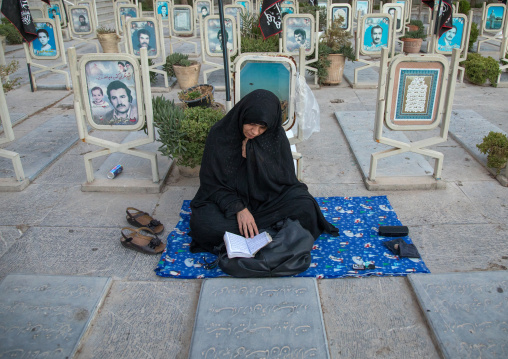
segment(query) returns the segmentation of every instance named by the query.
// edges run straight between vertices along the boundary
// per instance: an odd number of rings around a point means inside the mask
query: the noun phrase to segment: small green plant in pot
[[[415,31],[409,31],[404,34],[404,36],[399,40],[403,41],[403,52],[408,53],[420,53],[422,42],[426,39],[427,35],[423,29],[419,29]]]
[[[223,111],[212,108],[193,107],[193,108],[182,109],[172,101],[167,99],[162,96],[158,96],[152,100],[154,120],[154,124],[157,129],[159,136],[158,141],[162,143],[159,149],[164,155],[176,160],[179,166],[185,166],[193,168],[200,165],[204,149],[207,136],[212,126],[224,116]]]
[[[502,133],[490,131],[488,135],[484,137],[482,143],[476,145],[480,152],[487,155],[487,166],[496,169],[498,175],[500,172],[500,170],[506,166],[508,159],[508,139],[506,135]]]
[[[165,64],[162,66],[164,71],[166,71],[168,77],[176,77],[178,83],[181,89],[185,90],[198,84],[198,82],[201,64],[196,61],[192,61],[188,59],[188,55],[176,52],[168,56],[167,56]]]

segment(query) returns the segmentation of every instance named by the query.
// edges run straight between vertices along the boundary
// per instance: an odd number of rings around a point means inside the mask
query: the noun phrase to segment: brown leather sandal
[[[138,229],[128,228],[130,227],[124,227],[121,232],[122,232],[121,244],[125,247],[137,251],[147,254],[158,254],[163,252],[165,245],[151,229],[146,227],[142,227]],[[148,235],[141,234],[140,231],[145,231]]]
[[[151,229],[155,234],[159,234],[164,231],[164,227],[161,222],[157,220],[152,218],[148,213],[144,212],[132,207],[128,207],[126,211],[127,214],[126,218],[128,222],[132,225],[136,227],[147,227]]]

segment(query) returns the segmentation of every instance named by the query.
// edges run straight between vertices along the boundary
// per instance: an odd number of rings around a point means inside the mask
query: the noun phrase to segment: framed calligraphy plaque
[[[444,100],[443,96],[445,92],[446,77],[448,73],[448,62],[434,57],[434,61],[423,61],[405,60],[397,59],[392,62],[389,69],[389,82],[387,90],[385,114],[386,125],[393,130],[420,130],[431,129],[437,126],[441,118],[440,114],[442,110]]]
[[[351,9],[351,5],[347,4],[341,4],[332,4],[330,8],[331,19],[331,23],[340,17],[344,18],[340,27],[346,31],[350,31],[351,27],[351,16],[352,14]]]

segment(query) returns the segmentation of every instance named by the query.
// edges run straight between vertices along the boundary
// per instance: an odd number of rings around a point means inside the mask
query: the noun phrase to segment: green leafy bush
[[[468,47],[468,51],[472,51],[474,44],[477,40],[479,35],[479,30],[478,25],[474,22],[472,22],[471,26],[470,37]]]
[[[482,55],[475,53],[468,53],[467,60],[460,63],[464,66],[467,79],[474,84],[483,85],[488,79],[492,86],[496,87],[498,77],[501,72],[498,61],[491,57],[483,57]]]
[[[158,96],[152,100],[154,119],[154,123],[159,135],[158,141],[162,144],[159,149],[164,155],[177,160],[179,165],[186,166],[193,168],[201,164],[201,161],[207,136],[212,126],[224,116],[221,110],[210,108],[194,107],[183,110],[172,101],[167,99],[162,96]]]
[[[23,40],[23,38],[20,34],[16,27],[9,22],[7,18],[3,18],[1,19],[0,30],[0,35],[2,35],[6,37],[6,39],[7,43],[12,45],[15,44],[22,44]]]
[[[470,3],[468,0],[460,0],[459,3],[459,5],[458,12],[463,14],[468,15],[471,8]]]
[[[418,26],[418,29],[423,31],[424,30],[424,26],[422,21],[420,20],[415,19],[411,19],[409,23],[409,25],[413,25]]]
[[[476,145],[480,152],[487,155],[487,166],[493,168],[497,169],[497,174],[499,174],[500,170],[505,166],[508,159],[508,139],[506,135],[502,133],[490,131],[488,135],[484,137],[482,143]]]
[[[323,32],[326,28],[327,22],[327,14],[326,7],[314,6],[311,5],[307,2],[304,3],[300,2],[299,5],[299,14],[312,14],[316,19],[316,12],[319,11],[319,30]]]

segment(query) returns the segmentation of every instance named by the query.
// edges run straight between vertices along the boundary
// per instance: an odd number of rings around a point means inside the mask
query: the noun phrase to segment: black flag
[[[433,9],[436,2],[441,3],[441,7],[438,13],[438,18],[433,33],[438,35],[438,37],[442,37],[440,36],[447,31],[452,28],[452,12],[453,14],[451,0],[443,0],[439,1],[429,0],[422,0],[424,4],[428,6]]]
[[[30,43],[37,38],[35,27],[32,18],[27,0],[3,0],[1,8],[2,13],[17,29],[26,42]]]
[[[263,0],[262,11],[259,20],[259,27],[264,39],[268,38],[281,32],[282,30],[282,21],[280,5],[281,0]]]

